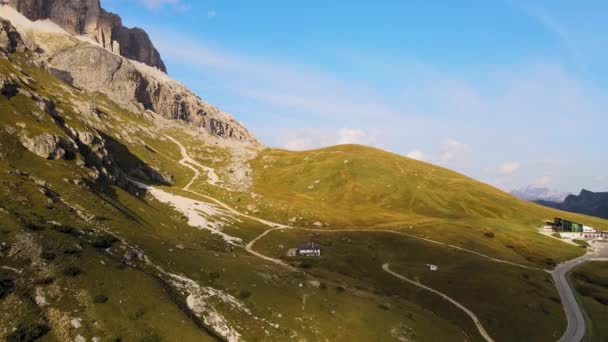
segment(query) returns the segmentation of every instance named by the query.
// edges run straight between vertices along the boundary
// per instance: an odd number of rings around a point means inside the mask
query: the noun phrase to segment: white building
[[[303,256],[308,256],[319,257],[321,254],[321,249],[319,245],[312,242],[310,242],[305,244],[298,247],[298,255]]]
[[[579,232],[560,232],[560,237],[564,239],[579,239],[583,238],[583,233]]]
[[[606,238],[608,234],[607,233],[598,231],[594,229],[593,231],[585,232],[561,232],[559,233],[561,238],[568,239],[583,239],[587,240],[594,239],[604,239]]]
[[[583,233],[594,233],[598,231],[594,228],[587,226],[583,226]]]

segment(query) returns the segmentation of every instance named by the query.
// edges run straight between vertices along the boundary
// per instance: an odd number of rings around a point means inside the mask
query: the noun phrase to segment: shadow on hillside
[[[105,146],[112,158],[114,163],[125,175],[134,180],[139,181],[148,185],[163,185],[167,186],[172,183],[156,170],[151,167],[132,153],[130,151],[127,146],[121,143],[112,137],[102,132],[99,132],[100,136],[105,140]]]
[[[92,193],[96,195],[99,200],[107,204],[120,212],[131,221],[147,224],[153,224],[153,222],[148,222],[138,213],[131,210],[128,206],[123,204],[117,190],[114,186],[118,187],[139,200],[142,201],[147,192],[145,188],[138,186],[135,182],[141,183],[152,186],[166,185],[171,185],[171,183],[157,171],[131,152],[128,147],[104,132],[98,131],[99,134],[105,142],[105,147],[108,152],[111,164],[104,165],[113,175],[122,175],[112,182],[92,182],[87,184]],[[84,153],[92,153],[90,150]],[[108,169],[113,168],[112,172]]]

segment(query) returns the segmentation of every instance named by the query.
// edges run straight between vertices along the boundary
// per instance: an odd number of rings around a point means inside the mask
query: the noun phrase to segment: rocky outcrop
[[[125,57],[133,60],[142,62],[147,65],[156,67],[166,73],[166,68],[158,51],[154,47],[147,33],[143,30],[139,28],[126,28],[121,26],[115,30],[113,36],[119,47],[119,54]]]
[[[237,121],[230,115],[205,102],[199,97],[180,84],[154,69],[111,53],[96,46],[85,44],[81,44],[72,48],[60,52],[52,57],[49,61],[50,70],[57,76],[76,87],[105,94],[114,101],[135,111],[140,107],[150,110],[166,118],[180,120],[190,123],[215,136],[227,139],[244,144],[259,144],[246,128]]]
[[[17,95],[18,91],[19,91],[18,86],[13,80],[6,78],[2,75],[0,75],[0,95],[9,98],[11,98]]]
[[[106,94],[113,101],[134,112],[149,110],[169,119],[182,121],[198,127],[201,132],[206,132],[212,137],[223,138],[216,142],[258,147],[262,145],[248,132],[245,127],[230,115],[209,104],[163,72],[139,62],[121,56],[94,44],[79,42],[74,43],[72,38],[67,35],[59,34],[55,39],[61,42],[62,37],[71,40],[69,44],[59,44],[62,49],[49,49],[42,54],[35,53],[36,48],[31,51],[32,61],[40,58],[43,65],[57,77],[69,84],[84,90]],[[0,27],[0,51],[24,51],[28,49],[13,26],[6,21]],[[10,97],[16,95],[16,82],[0,78],[0,92],[3,96]]]
[[[51,160],[55,160],[67,158],[68,155],[73,155],[75,148],[73,144],[59,136],[48,133],[44,133],[35,137],[31,138],[25,135],[20,135],[20,140],[23,146],[33,153],[43,158]]]
[[[127,28],[123,26],[121,18],[115,14],[107,12],[101,8],[100,0],[8,0],[8,4],[32,21],[46,19],[50,19],[72,35],[85,36],[96,42],[110,51],[141,62],[165,72],[166,68],[158,52],[153,45],[147,33],[139,28]]]
[[[26,50],[26,46],[17,30],[13,27],[9,21],[0,18],[0,55],[9,55],[18,52],[22,52]]]
[[[91,127],[76,129],[67,124],[64,120],[64,114],[57,107],[53,101],[36,94],[31,99],[39,104],[52,119],[59,131],[47,132],[31,137],[25,125],[19,126],[23,129],[16,135],[22,146],[39,157],[50,160],[75,160],[77,165],[88,168],[89,179],[96,182],[99,180],[128,189],[135,189],[128,178],[135,178],[153,184],[162,184],[166,185],[172,183],[172,175],[164,174],[154,169],[136,157],[123,145],[113,138]],[[9,134],[17,133],[18,129],[8,129]]]

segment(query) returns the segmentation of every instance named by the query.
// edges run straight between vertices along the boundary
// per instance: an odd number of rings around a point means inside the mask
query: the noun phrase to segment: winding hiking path
[[[200,175],[200,171],[195,167],[198,167],[208,172],[208,177],[210,178],[209,183],[215,186],[219,180],[219,178],[214,169],[202,165],[190,157],[185,147],[177,140],[167,135],[164,136],[175,143],[180,149],[183,158],[178,163],[192,170],[195,174],[187,185],[182,188],[183,190],[202,197],[211,201],[233,214],[253,220],[274,228],[291,228],[293,227],[269,221],[243,213],[236,210],[227,204],[213,197],[190,190],[190,188]]]
[[[213,197],[189,189],[200,175],[199,168],[207,172],[209,177],[208,182],[214,186],[220,180],[214,169],[204,166],[192,159],[183,145],[172,137],[164,135],[178,146],[183,156],[179,163],[193,171],[194,175],[188,184],[184,186],[183,190],[209,200],[235,215],[250,219],[271,227],[259,235],[248,243],[244,248],[248,253],[267,261],[281,266],[293,271],[299,271],[292,266],[279,259],[269,257],[252,249],[255,243],[274,231],[285,229],[296,229],[310,231],[330,233],[357,232],[386,233],[399,235],[455,249],[481,257],[494,262],[506,264],[522,268],[547,272],[552,275],[557,289],[562,300],[562,304],[567,317],[568,327],[558,342],[580,342],[584,336],[586,328],[582,309],[576,300],[571,286],[566,278],[566,274],[574,267],[587,260],[601,260],[606,258],[592,258],[587,255],[567,262],[560,265],[553,271],[500,259],[458,246],[421,237],[415,235],[392,230],[378,229],[346,229],[334,230],[294,227],[266,220],[240,212],[227,204]],[[389,264],[383,264],[382,267],[384,271],[402,280],[436,294],[455,305],[463,311],[472,319],[483,338],[489,342],[493,341],[475,314],[457,301],[438,291],[403,276],[390,270]]]
[[[473,312],[457,301],[443,293],[422,284],[416,281],[410,279],[391,270],[390,270],[388,262],[382,265],[382,269],[388,273],[394,276],[415,286],[422,288],[435,294],[439,296],[453,304],[463,311],[472,319],[478,330],[480,334],[486,341],[490,342],[494,341],[485,329],[478,318]]]
[[[192,159],[183,145],[175,139],[166,135],[166,137],[179,146],[183,158],[178,162],[182,165],[187,167],[192,170],[195,174],[188,184],[183,189],[183,190],[210,200],[233,214],[253,220],[263,224],[272,228],[258,236],[247,245],[247,249],[251,252],[254,244],[259,240],[274,230],[285,229],[295,229],[320,232],[333,232],[337,233],[344,232],[367,232],[376,233],[380,232],[404,236],[434,244],[448,247],[476,255],[489,260],[500,263],[508,264],[522,268],[546,271],[543,269],[496,258],[478,252],[454,245],[449,244],[398,231],[381,229],[347,229],[333,230],[295,227],[273,222],[240,212],[223,202],[213,197],[191,190],[190,187],[200,175],[200,171],[195,167],[199,167],[209,172],[217,177],[213,169],[204,166]]]

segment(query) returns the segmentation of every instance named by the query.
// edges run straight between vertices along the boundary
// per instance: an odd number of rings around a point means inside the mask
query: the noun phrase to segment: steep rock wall
[[[33,21],[37,20],[50,19],[71,34],[88,37],[110,51],[159,69],[166,73],[166,67],[159,53],[144,30],[137,28],[128,28],[123,26],[121,18],[117,14],[110,13],[101,8],[100,0],[8,0],[8,4],[16,9],[27,18]]]

